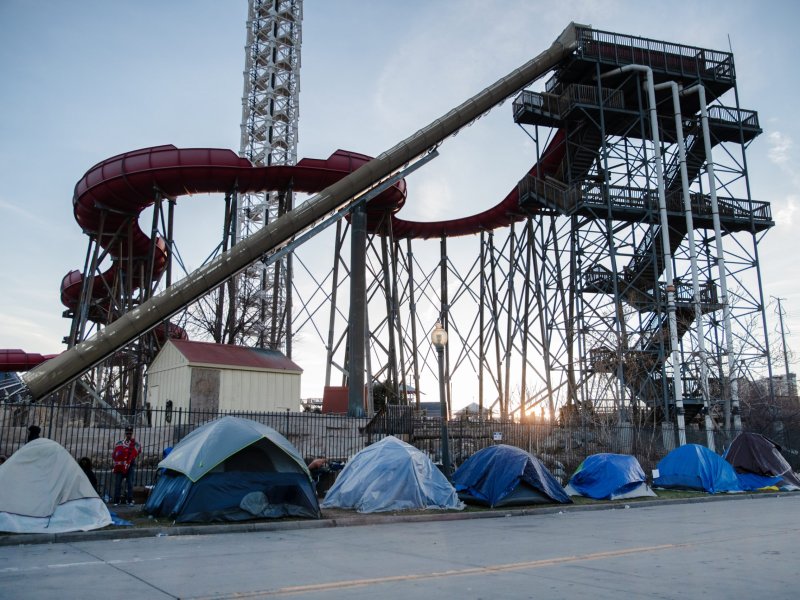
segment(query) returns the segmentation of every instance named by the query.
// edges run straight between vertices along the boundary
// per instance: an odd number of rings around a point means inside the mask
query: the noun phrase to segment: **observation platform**
[[[636,102],[626,101],[626,95],[622,90],[583,84],[573,84],[563,88],[559,94],[523,90],[512,103],[514,123],[555,127],[561,127],[580,118],[591,117],[596,123],[600,123],[600,112],[602,109],[604,130],[607,135],[616,135],[635,139],[650,136],[649,112],[640,112]],[[708,121],[712,144],[723,142],[747,143],[762,133],[756,111],[712,104],[708,109]],[[685,106],[691,96],[684,96],[682,100],[684,134],[701,134],[701,118],[697,113],[699,106],[694,111]],[[659,123],[663,141],[672,142],[677,138],[674,119],[662,118]],[[662,100],[659,104],[658,111],[661,116],[674,114],[673,103]],[[644,121],[646,127],[639,127],[640,120]]]
[[[628,268],[622,268],[616,276],[607,268],[601,265],[596,265],[582,274],[580,293],[594,293],[610,295],[615,294],[624,297],[627,303],[640,312],[656,312],[665,307],[667,295],[663,282],[658,284],[658,290],[650,289],[645,291],[637,285],[636,272]],[[703,314],[720,310],[724,307],[719,299],[716,285],[712,282],[706,281],[701,283],[699,291],[701,310]],[[675,280],[675,297],[676,309],[680,311],[684,309],[694,311],[694,298],[693,287],[691,283]]]
[[[561,126],[578,111],[596,112],[603,107],[606,134],[632,136],[638,135],[642,128],[633,126],[642,116],[639,106],[647,102],[639,83],[640,79],[635,72],[604,76],[621,67],[634,64],[652,68],[654,84],[673,81],[685,88],[698,83],[704,85],[708,105],[735,86],[735,67],[732,53],[584,28],[578,28],[578,47],[546,83],[544,93],[523,91],[514,103],[514,120],[519,124]],[[714,115],[709,114],[710,124],[724,140],[737,141],[741,135],[739,126],[744,128],[745,142],[761,132],[755,112],[718,106]],[[658,114],[673,115],[670,90],[658,90],[656,96]],[[700,109],[698,94],[682,96],[681,102],[685,115],[695,115]],[[661,125],[669,137],[671,123],[666,119]]]
[[[656,84],[668,81],[674,81],[686,85],[702,83],[706,89],[709,102],[733,88],[735,84],[735,67],[732,53],[598,30],[587,27],[579,27],[577,31],[578,46],[569,59],[562,64],[546,85],[546,92],[559,94],[562,88],[574,83],[587,83],[608,72],[623,66],[634,64],[651,67]]]
[[[544,207],[568,216],[576,215],[594,218],[605,218],[609,209],[615,220],[634,222],[657,220],[659,208],[657,190],[651,189],[603,184],[588,180],[568,186],[553,178],[542,179],[529,175],[518,184],[519,200],[521,208],[537,211]],[[774,226],[769,202],[724,197],[717,200],[720,223],[727,231],[763,231]],[[713,228],[713,219],[711,198],[709,194],[691,193],[690,198],[692,209],[694,228]],[[671,223],[685,219],[683,195],[680,190],[672,190],[665,197],[668,218]]]
[[[513,116],[516,123],[558,128],[566,132],[566,159],[554,176],[529,175],[518,184],[519,205],[524,211],[545,212],[633,222],[658,223],[658,198],[656,190],[619,185],[613,180],[606,182],[597,164],[605,138],[648,139],[650,135],[650,113],[640,74],[635,72],[602,77],[617,68],[634,63],[652,68],[655,83],[674,81],[686,87],[699,83],[706,88],[710,142],[712,146],[725,142],[746,144],[762,133],[757,112],[714,103],[717,98],[735,87],[735,70],[732,53],[579,27],[577,50],[560,65],[546,85],[546,92],[522,91],[513,102]],[[728,231],[762,231],[774,226],[769,203],[720,196],[718,206],[721,226]],[[686,142],[686,164],[689,180],[695,180],[706,163],[698,94],[689,94],[681,98],[683,131]],[[671,228],[686,231],[684,209],[677,152],[672,152],[664,173],[667,212]],[[671,91],[659,90],[656,96],[660,135],[663,143],[674,144],[677,136]],[[691,203],[695,228],[713,228],[713,221],[710,195],[692,192]]]

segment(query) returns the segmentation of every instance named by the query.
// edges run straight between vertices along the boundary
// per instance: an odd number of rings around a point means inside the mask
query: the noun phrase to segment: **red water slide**
[[[134,256],[147,256],[150,251],[151,241],[134,220],[132,230],[120,244],[118,231],[127,226],[131,214],[138,214],[154,202],[154,189],[165,198],[198,193],[233,192],[243,193],[290,189],[310,193],[318,192],[369,161],[370,157],[339,149],[326,160],[304,159],[294,166],[253,167],[249,160],[240,157],[230,150],[214,149],[181,149],[168,145],[133,151],[107,159],[91,168],[76,185],[73,201],[75,219],[85,233],[97,237],[99,245],[111,255],[114,264],[92,283],[92,304],[102,307],[111,282],[117,277],[117,271],[130,253]],[[84,275],[79,271],[71,271],[61,282],[61,299],[63,304],[73,310],[78,307]],[[400,181],[373,201],[381,207],[398,210],[405,200],[405,181]],[[167,265],[167,252],[165,240],[159,239],[155,243],[156,254],[153,266],[153,278],[158,279]],[[104,315],[99,310],[92,319],[103,323]],[[136,288],[144,282],[134,278]]]
[[[76,185],[73,200],[73,209],[76,221],[86,234],[97,236],[98,244],[112,256],[112,266],[92,282],[92,305],[102,307],[110,285],[127,255],[147,256],[152,242],[135,221],[126,234],[125,243],[120,244],[119,232],[128,226],[130,215],[140,213],[154,202],[154,190],[166,198],[190,194],[232,192],[244,193],[291,189],[299,192],[316,193],[368,162],[371,157],[338,149],[327,160],[303,159],[294,166],[256,167],[230,150],[218,149],[179,149],[171,144],[129,152],[107,159],[90,168]],[[427,238],[468,235],[505,226],[522,219],[516,187],[496,206],[478,214],[451,220],[432,222],[405,221],[393,215],[406,203],[406,181],[401,180],[368,203],[368,212],[382,214],[386,211],[392,212],[392,230],[396,238]],[[0,350],[0,371],[26,371],[55,355],[28,354],[18,350]],[[551,142],[540,160],[527,174],[543,177],[554,174],[564,155],[563,135],[560,131]],[[74,269],[63,278],[61,286],[61,303],[73,310],[78,309],[84,274]],[[155,244],[156,252],[152,278],[157,279],[165,269],[168,257],[165,240],[158,239]],[[89,316],[102,323],[104,313],[99,311]],[[144,282],[135,279],[134,284],[138,286]]]
[[[372,157],[337,149],[328,159],[304,159],[293,166],[256,167],[230,150],[218,149],[179,149],[171,144],[128,152],[109,158],[90,168],[75,186],[73,205],[75,220],[86,234],[97,236],[98,243],[112,258],[112,266],[92,281],[92,306],[103,307],[109,290],[127,256],[147,256],[150,251],[151,241],[134,220],[131,228],[127,229],[130,216],[139,214],[154,202],[155,190],[165,197],[175,197],[189,194],[237,191],[241,193],[291,189],[299,192],[316,193],[367,163]],[[56,355],[33,354],[15,350],[0,350],[0,371],[27,371]],[[83,273],[74,269],[63,278],[61,286],[61,301],[68,309],[77,310],[83,284]],[[369,205],[375,209],[395,211],[402,207],[406,196],[406,183],[401,180],[372,200]],[[158,238],[155,244],[156,253],[153,268],[153,280],[160,277],[166,267],[168,255],[165,240]],[[105,322],[104,310],[96,310],[89,317],[98,322]],[[134,286],[139,286],[144,282],[134,277]]]
[[[0,371],[13,372],[18,372],[27,371],[47,360],[53,358],[57,354],[45,355],[34,353],[27,353],[19,349],[0,349]]]
[[[500,203],[487,210],[470,216],[449,220],[430,222],[406,221],[392,215],[392,232],[395,238],[419,238],[424,239],[472,235],[485,231],[506,227],[525,218],[520,210],[518,188],[515,186]],[[544,151],[540,159],[526,174],[543,179],[549,176],[555,176],[566,152],[565,134],[563,130],[558,130]]]

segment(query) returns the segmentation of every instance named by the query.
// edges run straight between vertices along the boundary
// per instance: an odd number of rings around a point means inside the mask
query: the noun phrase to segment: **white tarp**
[[[361,450],[349,460],[326,495],[321,508],[339,508],[356,509],[359,513],[427,509],[449,509],[462,510],[465,506],[459,499],[454,488],[427,456],[414,447],[394,437],[390,436]]]
[[[112,523],[109,511],[76,461],[63,446],[52,440],[40,438],[27,443],[14,453],[0,468],[0,531],[19,533],[57,533],[102,528]]]

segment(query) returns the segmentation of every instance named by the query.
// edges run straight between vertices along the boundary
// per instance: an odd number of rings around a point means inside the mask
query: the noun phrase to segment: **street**
[[[169,536],[119,540],[0,547],[0,598],[105,598],[301,598],[395,599],[624,598],[797,598],[800,493],[732,500],[652,506],[642,504],[628,509],[570,511],[539,515],[266,532],[188,536]]]

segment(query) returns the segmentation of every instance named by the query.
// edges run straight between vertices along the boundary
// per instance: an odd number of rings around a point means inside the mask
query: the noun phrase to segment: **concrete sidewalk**
[[[800,495],[800,492],[754,493],[707,495],[695,497],[670,499],[655,498],[621,501],[599,501],[588,504],[553,504],[538,506],[486,509],[467,509],[463,511],[426,511],[362,514],[346,510],[323,510],[322,519],[266,520],[248,522],[174,525],[155,524],[151,526],[110,526],[99,530],[50,534],[0,534],[0,546],[63,543],[98,540],[129,539],[162,536],[181,536],[208,535],[225,533],[260,532],[374,525],[393,523],[413,523],[437,521],[451,521],[508,517],[569,512],[581,512],[628,509],[666,505],[716,502],[791,495]],[[142,505],[131,507],[125,506],[111,507],[121,519],[142,518]]]

